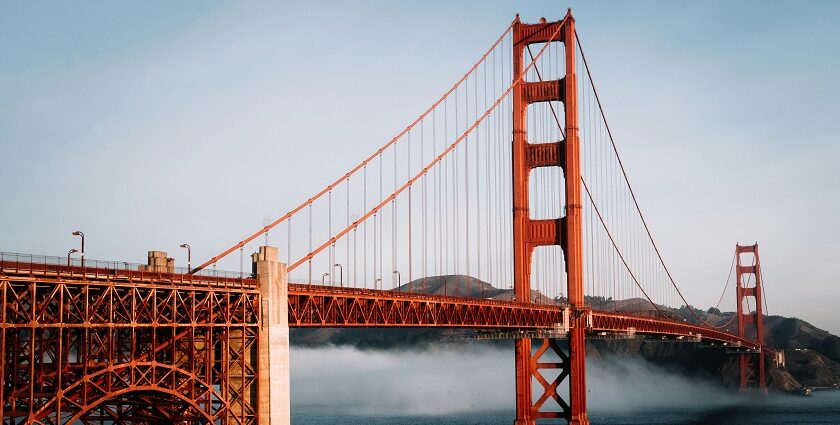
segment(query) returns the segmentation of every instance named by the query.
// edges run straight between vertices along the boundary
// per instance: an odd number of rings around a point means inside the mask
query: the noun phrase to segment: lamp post
[[[179,245],[181,248],[185,248],[187,249],[188,261],[187,273],[189,274],[191,271],[191,248],[189,244],[183,243]]]
[[[396,274],[397,278],[397,284],[396,288],[399,288],[400,286],[401,277],[400,272],[395,270],[394,272],[393,270],[393,274]]]
[[[78,250],[74,248],[74,249],[69,250],[67,256],[67,266],[69,267],[71,264],[71,255],[74,253],[78,252]]]
[[[340,263],[336,263],[335,266],[339,268],[340,286],[341,287],[343,287],[343,267]]]
[[[81,257],[81,266],[84,267],[85,247],[85,237],[83,232],[79,231],[73,231],[72,235],[81,237],[81,249],[80,253]]]
[[[322,276],[322,286],[326,286],[326,277],[330,275],[330,273],[324,273]]]
[[[376,278],[374,284],[374,289],[378,289],[377,287],[377,283],[379,284],[378,286],[381,287],[381,283],[382,279],[380,278]]]

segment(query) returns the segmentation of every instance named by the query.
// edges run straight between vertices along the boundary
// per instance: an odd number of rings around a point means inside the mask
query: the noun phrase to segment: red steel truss
[[[259,295],[253,281],[212,278],[98,268],[77,268],[43,264],[2,262],[0,276],[0,376],[4,377],[0,390],[0,405],[5,423],[61,424],[66,423],[158,423],[166,419],[204,423],[256,424],[256,371],[255,358],[259,317]]]
[[[563,325],[563,310],[555,306],[446,296],[435,296],[422,294],[375,290],[340,288],[325,286],[289,284],[289,322],[292,327],[437,327],[548,329]]]
[[[438,327],[484,329],[554,330],[561,329],[570,331],[576,323],[568,306],[561,305],[529,304],[512,301],[488,300],[449,296],[440,296],[379,290],[344,288],[315,285],[289,284],[289,323],[291,327]],[[754,341],[721,331],[682,321],[593,310],[581,310],[581,321],[586,332],[634,333],[644,335],[690,338],[754,350],[760,348]]]
[[[189,421],[240,424],[257,423],[257,367],[255,363],[261,314],[257,281],[183,274],[153,273],[95,267],[68,267],[60,265],[0,261],[0,300],[2,307],[0,330],[0,397],[2,414],[9,423],[152,423],[171,417]],[[577,325],[586,333],[612,332],[689,338],[770,353],[753,340],[692,324],[665,319],[538,304],[374,290],[293,284],[289,285],[289,322],[291,327],[439,327],[489,329],[573,331]],[[551,397],[564,409],[569,407],[557,394],[557,387],[569,374],[570,360],[553,339],[543,339],[540,347],[531,355],[534,380],[546,390],[533,405],[538,408]],[[549,367],[561,372],[551,383],[538,372]],[[566,417],[564,412],[539,412],[538,418]],[[542,354],[554,352],[560,361],[542,361]]]

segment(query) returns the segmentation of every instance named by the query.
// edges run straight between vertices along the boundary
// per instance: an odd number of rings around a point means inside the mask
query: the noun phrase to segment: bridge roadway
[[[563,305],[532,304],[509,301],[376,290],[300,284],[289,284],[289,327],[437,327],[535,331],[564,329],[569,314],[575,314]],[[679,338],[707,342],[754,351],[760,349],[756,343],[719,330],[680,321],[619,312],[612,312],[587,309],[578,313],[589,315],[587,332],[592,333],[627,334]]]
[[[517,331],[554,331],[565,328],[570,313],[568,306],[524,303],[509,301],[425,294],[292,283],[289,287],[289,327],[433,327]],[[222,294],[258,294],[257,281],[252,278],[140,271],[128,263],[87,261],[85,267],[63,265],[54,257],[14,257],[4,254],[0,260],[0,289],[2,289],[4,312],[10,308],[11,303],[36,305],[43,299],[44,290],[30,291],[31,304],[19,298],[12,300],[7,287],[24,284],[44,288],[59,284],[69,287],[97,286],[141,290],[207,290]],[[771,355],[773,350],[726,332],[686,322],[626,313],[586,309],[576,313],[589,315],[587,333],[630,334],[693,340],[753,351],[761,349]],[[31,314],[4,314],[0,328],[30,328],[35,326],[57,324],[41,322],[34,310]],[[90,324],[109,319],[89,310],[77,322]],[[64,303],[78,302],[80,298],[67,296]],[[174,318],[154,325],[178,321]],[[139,325],[137,318],[133,318],[133,325]],[[216,320],[227,316],[219,313]],[[157,320],[152,313],[148,320]],[[258,313],[259,304],[252,307]],[[130,324],[112,323],[117,326]]]

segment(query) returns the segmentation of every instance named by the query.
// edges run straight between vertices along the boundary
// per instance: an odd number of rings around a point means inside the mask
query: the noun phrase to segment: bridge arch
[[[61,402],[61,411],[74,414],[66,423],[71,424],[77,421],[86,414],[119,396],[131,393],[149,392],[171,396],[184,403],[192,411],[198,414],[208,423],[214,423],[220,414],[229,409],[229,401],[205,381],[190,372],[175,366],[156,362],[132,362],[107,367],[86,375],[64,388],[33,414],[28,423],[39,423],[49,416],[56,413]],[[89,390],[95,394],[91,401],[81,405],[76,395],[85,390]],[[101,390],[101,384],[109,379],[124,386],[105,391]],[[191,397],[188,391],[193,394],[201,394],[200,399]],[[141,377],[134,381],[131,377]],[[82,406],[74,410],[73,406]],[[122,379],[128,375],[129,379]]]
[[[106,396],[97,399],[94,403],[79,411],[70,419],[65,423],[72,424],[79,420],[85,415],[109,401],[122,395],[137,392],[154,392],[175,397],[185,403],[189,407],[191,411],[200,415],[208,423],[215,423],[215,418],[182,393],[157,386],[146,386],[128,389],[125,389],[110,393]]]

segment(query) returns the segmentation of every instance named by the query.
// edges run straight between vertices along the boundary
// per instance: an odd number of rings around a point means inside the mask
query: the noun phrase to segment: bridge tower
[[[530,337],[515,340],[516,385],[516,425],[530,425],[543,418],[566,419],[570,424],[587,425],[585,370],[585,344],[586,310],[584,302],[580,152],[579,147],[577,100],[575,23],[570,10],[564,19],[557,22],[521,23],[517,15],[513,25],[513,81],[522,76],[522,80],[513,87],[513,130],[512,153],[514,286],[516,301],[531,302],[531,262],[533,250],[539,246],[561,245],[565,257],[569,301],[572,311],[570,322],[569,349],[568,355],[551,339],[543,339],[541,347],[534,353]],[[531,220],[529,208],[529,177],[531,170],[540,167],[562,167],[565,176],[566,216],[553,219]],[[525,82],[523,60],[526,47],[532,43],[563,42],[565,49],[565,77],[558,80]],[[530,103],[563,101],[565,124],[565,140],[559,142],[529,141],[527,137],[527,113]],[[569,401],[563,400],[558,391],[558,386],[567,378],[569,382]],[[544,369],[560,369],[557,378],[551,383],[541,374]],[[540,384],[544,393],[534,403],[532,389],[534,380]],[[541,362],[540,358],[550,350],[558,356],[560,362]],[[560,406],[560,411],[543,409],[550,398]]]
[[[758,244],[743,246],[736,244],[736,284],[738,331],[738,336],[743,338],[754,339],[760,347],[764,346],[763,320],[763,293]],[[755,389],[763,393],[767,392],[765,377],[765,359],[761,348],[755,353],[744,353],[739,355],[740,375],[740,391],[744,392]],[[742,264],[742,258],[743,253],[752,253],[755,261],[751,264]],[[755,311],[751,311],[750,305],[755,305]]]

